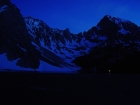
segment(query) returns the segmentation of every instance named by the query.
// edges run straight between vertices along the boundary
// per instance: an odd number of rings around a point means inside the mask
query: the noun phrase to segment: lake
[[[0,72],[0,86],[1,105],[4,104],[12,104],[10,103],[17,104],[25,104],[52,105],[57,105],[61,104],[68,105],[72,105],[76,104],[81,105],[140,105],[140,75],[132,74],[80,74],[74,73],[76,74],[62,73],[46,73],[24,72]]]

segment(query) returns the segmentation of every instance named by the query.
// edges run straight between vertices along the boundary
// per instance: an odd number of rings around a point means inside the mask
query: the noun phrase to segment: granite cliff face
[[[136,66],[129,61],[134,61],[138,63],[139,61],[138,59],[134,60],[133,58],[139,58],[140,44],[140,28],[135,24],[127,20],[122,19],[114,17],[107,15],[102,18],[98,24],[87,31],[76,34],[71,33],[69,29],[61,30],[52,28],[42,21],[38,19],[35,19],[31,17],[22,17],[19,9],[15,5],[10,3],[10,0],[1,0],[0,3],[0,54],[5,54],[5,55],[9,61],[17,60],[16,65],[21,67],[26,68],[38,69],[42,61],[46,62],[48,64],[59,67],[75,67],[75,63],[79,67],[86,72],[93,72],[94,70],[99,71],[104,70],[117,68],[115,72],[120,70],[118,70],[123,64],[123,69],[126,67],[125,64],[134,66],[127,66],[131,69]]]

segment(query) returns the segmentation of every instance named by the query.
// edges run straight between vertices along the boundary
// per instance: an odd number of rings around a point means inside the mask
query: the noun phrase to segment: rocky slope
[[[42,21],[37,19],[34,19],[30,17],[26,17],[24,18],[27,28],[27,29],[32,38],[35,40],[38,45],[54,53],[65,60],[70,63],[74,58],[79,56],[82,55],[87,54],[90,49],[98,44],[98,43],[93,42],[87,39],[86,38],[83,33],[76,34],[72,34],[68,28],[64,30],[55,29],[51,28],[46,24]]]

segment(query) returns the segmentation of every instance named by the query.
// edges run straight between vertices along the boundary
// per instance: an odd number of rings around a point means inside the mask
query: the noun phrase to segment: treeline
[[[97,47],[92,50],[89,54],[76,58],[73,62],[78,66],[79,66],[83,69],[79,70],[84,73],[108,73],[108,70],[111,70],[111,73],[129,73],[131,74],[136,73],[140,73],[140,51],[137,50],[137,46],[133,45],[135,44],[131,44],[128,46],[124,46],[121,44],[119,44],[114,47],[110,46],[102,47]]]

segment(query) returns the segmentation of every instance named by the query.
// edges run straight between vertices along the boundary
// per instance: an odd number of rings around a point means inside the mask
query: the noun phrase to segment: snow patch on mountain
[[[118,29],[118,32],[124,35],[129,34],[127,33],[131,33],[130,32],[126,30],[122,27],[119,31]]]
[[[123,22],[124,23],[130,23],[130,21],[124,19],[118,18],[113,17],[115,21],[116,24],[119,24]]]
[[[25,49],[21,47],[17,44],[17,46],[19,46],[22,50],[26,52],[26,49]]]
[[[39,72],[51,72],[60,73],[58,72],[63,73],[70,73],[77,72],[77,70],[81,69],[78,67],[70,67],[72,68],[64,67],[59,67],[53,66],[41,60],[40,61],[40,65],[38,69],[35,70]],[[19,59],[11,61],[7,60],[6,54],[1,54],[0,57],[1,58],[0,63],[0,71],[9,71],[7,70],[14,71],[35,71],[34,69],[28,68],[23,68],[19,66],[16,65],[16,64],[18,60]]]
[[[23,68],[19,66],[16,65],[16,64],[18,60],[17,58],[17,60],[9,61],[6,56],[6,54],[1,54],[0,57],[1,61],[0,59],[0,69],[8,69],[19,70],[32,71],[34,70],[30,68]]]
[[[37,70],[37,71],[42,72],[51,72],[60,73],[58,72],[63,73],[70,73],[75,72],[80,69],[78,68],[80,67],[74,68],[76,67],[71,68],[63,67],[58,67],[50,65],[45,62],[40,60],[40,65],[38,69]]]
[[[123,19],[114,17],[107,15],[105,16],[109,18],[108,19],[116,23],[117,24],[119,24],[123,22],[126,23],[130,23],[130,21],[128,20]]]
[[[0,13],[7,9],[7,7],[9,6],[5,5],[1,7],[0,8]]]

